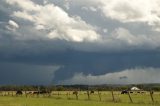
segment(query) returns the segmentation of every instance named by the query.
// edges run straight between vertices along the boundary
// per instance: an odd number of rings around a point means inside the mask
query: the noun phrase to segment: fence
[[[0,94],[0,96],[6,96],[19,97],[23,96],[21,97],[31,98],[29,97],[36,98],[47,98],[60,99],[77,100],[87,100],[92,101],[109,102],[114,102],[119,103],[117,102],[124,103],[160,103],[160,92],[154,92],[153,94],[153,91],[149,91],[137,92],[138,91],[133,92],[129,92],[125,94],[121,94],[121,91],[93,91],[95,92],[87,91],[77,91],[77,93],[74,92],[76,91],[52,91],[51,93],[39,94],[33,94],[33,92],[29,91],[25,91],[24,90],[23,95],[16,95],[16,92],[14,91],[1,91]]]

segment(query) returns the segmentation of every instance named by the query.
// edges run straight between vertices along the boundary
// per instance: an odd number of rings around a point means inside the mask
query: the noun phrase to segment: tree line
[[[135,86],[143,90],[148,91],[152,90],[155,91],[160,91],[160,84],[131,84],[129,85],[46,85],[48,86],[42,85],[1,85],[0,87],[0,91],[18,91],[16,90],[31,91],[43,90],[52,91],[73,91],[77,90],[82,91],[90,90],[105,91],[110,91],[114,90],[115,91],[128,90],[132,87]]]

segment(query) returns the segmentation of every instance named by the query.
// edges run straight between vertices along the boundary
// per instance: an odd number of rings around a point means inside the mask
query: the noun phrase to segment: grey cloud
[[[128,79],[128,77],[126,76],[120,76],[119,78],[120,80],[124,79]]]
[[[122,72],[109,73],[102,75],[96,76],[89,74],[90,75],[85,75],[82,73],[75,74],[71,79],[65,80],[61,82],[58,83],[69,84],[85,84],[89,85],[100,84],[134,84],[151,83],[160,83],[160,80],[158,80],[160,76],[160,74],[159,69],[151,68],[136,68],[134,69],[129,69],[121,71]],[[120,76],[122,76],[125,75],[125,78],[123,78],[119,79]]]
[[[5,84],[3,85],[11,84],[26,85],[24,84],[31,85],[37,84],[42,85],[40,84],[47,85],[52,84],[52,81],[54,77],[54,72],[60,67],[58,66],[51,65],[46,66],[40,65],[31,65],[19,63],[10,63],[0,62],[0,67],[1,71],[0,72],[1,72],[0,77],[0,84]]]

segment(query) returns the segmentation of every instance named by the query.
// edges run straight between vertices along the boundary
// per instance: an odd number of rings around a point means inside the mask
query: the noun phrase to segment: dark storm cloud
[[[76,50],[72,45],[76,45],[77,44],[61,40],[55,40],[53,43],[53,40],[29,40],[23,41],[15,40],[10,33],[2,33],[0,45],[1,49],[0,50],[0,63],[4,63],[0,65],[1,71],[5,77],[0,77],[3,84],[12,84],[10,83],[19,84],[44,84],[48,81],[54,83],[68,79],[72,77],[77,73],[82,73],[85,75],[91,74],[96,76],[97,75],[102,75],[108,73],[118,72],[122,70],[134,68],[139,67],[149,67],[160,68],[160,54],[159,50],[136,50],[118,51],[120,52],[114,51],[87,51],[80,51]],[[41,71],[46,69],[50,70],[54,70],[50,80],[44,79],[42,77],[49,75],[48,71]],[[60,66],[55,72],[54,68],[46,68],[51,66]],[[29,80],[24,77],[26,74],[31,77]],[[35,76],[40,76],[36,79],[35,81]],[[5,63],[10,63],[7,65],[3,65]],[[40,74],[38,70],[43,73],[44,74]],[[10,78],[9,81],[5,78]],[[13,73],[11,75],[11,69]],[[21,69],[23,71],[21,74]],[[26,73],[30,73],[29,75]]]
[[[0,70],[1,68],[0,74],[1,72],[0,77],[0,84],[6,85],[9,84],[25,85],[23,84],[31,85],[38,84],[41,85],[39,84],[47,85],[52,84],[52,81],[54,76],[54,72],[59,68],[58,66],[46,65],[45,66],[41,65],[31,65],[19,63],[13,62],[8,63],[6,62],[0,62]]]
[[[160,66],[160,56],[159,51],[136,51],[118,52],[120,53],[114,52],[88,52],[76,51],[71,48],[67,47],[65,48],[66,43],[57,46],[58,49],[55,49],[55,46],[52,48],[46,48],[48,44],[49,45],[55,45],[55,44],[51,42],[31,42],[31,41],[26,44],[25,44],[21,42],[14,42],[15,45],[10,46],[12,47],[7,46],[8,48],[7,50],[3,49],[3,51],[1,48],[0,57],[0,61],[3,62],[16,63],[20,63],[32,65],[43,65],[41,66],[48,65],[58,65],[62,66],[54,73],[54,80],[52,81],[56,82],[62,80],[68,79],[74,75],[76,73],[83,73],[86,75],[90,74],[95,75],[102,75],[107,73],[116,72],[127,69],[129,69],[137,67],[152,67],[159,68]],[[61,49],[59,49],[60,47],[61,45]]]

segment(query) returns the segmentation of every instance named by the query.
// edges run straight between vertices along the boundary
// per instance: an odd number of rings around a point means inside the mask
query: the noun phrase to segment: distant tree
[[[63,86],[59,86],[55,88],[57,89],[55,90],[60,91],[64,91],[65,89]]]

